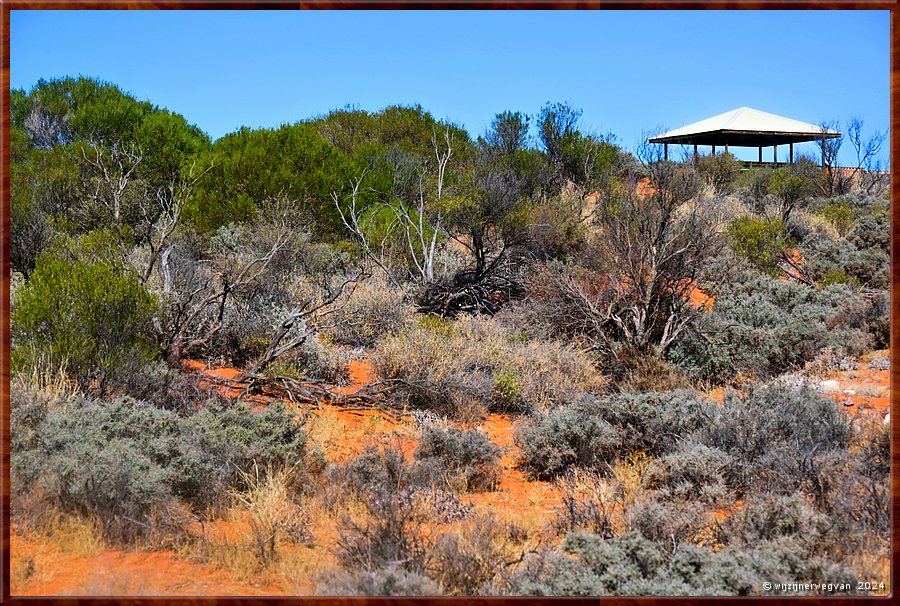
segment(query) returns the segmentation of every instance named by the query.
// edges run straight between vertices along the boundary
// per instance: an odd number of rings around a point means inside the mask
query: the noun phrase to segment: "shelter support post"
[[[774,145],[773,148],[773,162],[777,167],[777,161],[778,163],[777,156],[777,145]]]
[[[664,143],[664,159],[667,160],[668,160],[668,144],[666,143]]]
[[[698,158],[698,148],[697,144],[694,144],[694,160],[696,161]]]
[[[762,158],[763,150],[762,146],[759,146],[758,151],[758,161],[761,165],[762,161]]]
[[[794,158],[793,149],[794,147],[792,142],[789,147],[789,162],[793,164]]]
[[[821,142],[821,167],[824,168],[825,166],[825,139],[826,138],[822,137]]]
[[[715,156],[716,150],[716,146],[714,145],[712,145],[712,155]]]
[[[728,145],[726,142],[725,147],[724,153],[727,154],[728,152]]]

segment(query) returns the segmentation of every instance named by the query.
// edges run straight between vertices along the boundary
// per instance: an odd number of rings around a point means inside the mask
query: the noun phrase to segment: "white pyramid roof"
[[[811,139],[821,138],[824,134],[826,138],[838,137],[840,133],[811,124],[747,107],[741,107],[670,131],[650,139],[651,142],[662,142],[666,139],[716,133],[739,133],[743,134],[798,136]]]

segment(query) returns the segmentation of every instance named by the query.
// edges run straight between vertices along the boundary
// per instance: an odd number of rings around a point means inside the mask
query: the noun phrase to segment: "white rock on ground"
[[[840,386],[838,380],[826,380],[821,382],[820,382],[816,390],[823,393],[834,393],[838,391]]]

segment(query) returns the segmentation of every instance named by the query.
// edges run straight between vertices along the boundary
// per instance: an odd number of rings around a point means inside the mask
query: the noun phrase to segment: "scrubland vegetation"
[[[822,387],[824,379],[865,362],[885,370],[889,337],[889,196],[883,176],[858,169],[853,180],[806,157],[786,167],[743,169],[730,154],[669,162],[650,146],[628,153],[610,136],[580,131],[578,109],[551,102],[532,115],[505,111],[478,137],[417,107],[390,107],[376,113],[346,109],[274,129],[242,129],[214,141],[179,115],[134,99],[110,84],[80,78],[47,81],[11,95],[11,362],[11,516],[15,533],[32,537],[89,536],[91,549],[172,550],[187,560],[271,583],[281,592],[332,595],[756,595],[769,583],[860,583],[889,583],[889,426],[876,411],[848,407]],[[13,594],[41,570],[16,559]],[[540,485],[547,500],[528,502],[517,491]],[[361,364],[370,365],[373,376],[357,377]]]

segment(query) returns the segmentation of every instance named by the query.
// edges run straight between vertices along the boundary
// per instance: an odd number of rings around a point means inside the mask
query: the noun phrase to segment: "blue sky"
[[[216,138],[243,126],[258,127],[294,122],[349,105],[373,111],[391,104],[421,104],[439,118],[449,118],[480,135],[497,112],[509,109],[534,114],[547,101],[566,100],[583,109],[583,129],[615,133],[620,144],[632,150],[643,132],[658,127],[675,128],[743,105],[809,122],[862,116],[866,131],[887,130],[889,123],[889,13],[885,11],[448,11],[11,11],[11,86],[28,89],[39,79],[81,74],[111,81],[136,96],[178,112]],[[848,143],[844,144],[842,164],[854,160]],[[738,152],[739,157],[755,158],[756,149]]]

